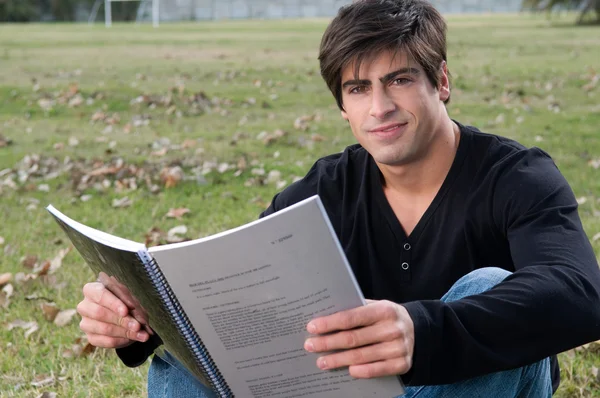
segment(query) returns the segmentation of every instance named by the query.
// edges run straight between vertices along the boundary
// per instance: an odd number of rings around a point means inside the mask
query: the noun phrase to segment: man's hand
[[[389,301],[378,301],[368,300],[368,305],[361,307],[336,313],[332,315],[315,319],[308,323],[307,330],[312,334],[329,335],[311,337],[305,341],[304,348],[310,352],[326,352],[340,350],[343,351],[319,357],[317,361],[317,366],[322,369],[330,369],[349,366],[350,375],[356,378],[371,378],[403,374],[409,371],[412,365],[412,359],[414,348],[414,324],[407,311],[403,306]]]
[[[86,334],[89,343],[95,346],[105,348],[120,348],[125,347],[137,341],[147,341],[152,331],[147,324],[147,316],[145,317],[145,312],[125,287],[113,278],[101,272],[98,278],[99,282],[89,283],[85,285],[83,289],[84,299],[77,305],[77,311],[82,317],[79,328]]]

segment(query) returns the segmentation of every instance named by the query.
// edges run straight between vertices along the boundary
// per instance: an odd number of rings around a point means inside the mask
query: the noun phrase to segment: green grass
[[[30,272],[20,262],[27,254],[50,260],[67,245],[63,234],[43,208],[49,202],[86,224],[135,240],[142,241],[153,226],[164,230],[185,223],[190,238],[211,234],[255,219],[278,190],[274,183],[253,184],[251,169],[278,170],[287,183],[304,174],[317,157],[341,150],[354,140],[320,77],[316,55],[325,20],[285,21],[246,21],[188,24],[163,24],[158,30],[145,25],[114,25],[111,30],[99,25],[0,25],[0,133],[14,143],[0,149],[0,170],[17,168],[25,156],[38,153],[44,159],[54,158],[61,164],[72,162],[75,167],[53,179],[33,178],[18,184],[16,189],[0,187],[1,235],[5,240],[0,253],[0,272]],[[455,81],[449,114],[461,122],[516,139],[528,146],[537,145],[551,154],[581,200],[580,214],[590,239],[600,231],[600,171],[589,164],[600,157],[598,130],[600,123],[600,83],[587,91],[583,88],[600,69],[598,27],[572,27],[572,15],[549,22],[539,15],[449,17],[449,66]],[[39,306],[43,299],[25,300],[32,293],[56,303],[60,309],[74,308],[81,299],[81,286],[94,278],[77,253],[71,252],[50,281],[41,278],[25,283],[13,283],[15,292],[7,309],[0,309],[0,395],[33,397],[45,391],[64,396],[144,396],[147,365],[131,370],[121,365],[113,352],[99,350],[88,356],[64,359],[63,354],[81,334],[76,317],[64,328],[46,321]],[[122,161],[147,168],[155,184],[161,185],[156,176],[163,166],[181,164],[187,176],[207,162],[236,164],[243,156],[248,166],[238,177],[234,168],[223,173],[211,171],[201,181],[187,180],[170,189],[151,194],[143,182],[136,190],[118,190],[114,184],[101,191],[90,185],[77,192],[72,181],[78,167],[89,171],[93,162]],[[600,384],[593,374],[593,367],[600,367],[599,350],[587,348],[560,354],[563,376],[559,397],[600,397]],[[45,111],[39,104],[40,98],[58,99],[75,83],[85,103],[75,108],[58,102]],[[185,100],[198,91],[228,102],[207,112],[196,112]],[[170,93],[177,112],[167,113],[168,107],[130,103],[138,95],[164,96]],[[164,157],[151,156],[153,142],[167,137],[173,146],[193,139],[195,147],[168,151]],[[38,322],[40,329],[25,339],[23,330],[3,327],[18,319]],[[279,128],[288,134],[267,146],[256,137],[262,132],[272,133]],[[90,122],[96,111],[120,118],[109,132],[105,122]],[[166,219],[165,214],[174,207],[188,207],[192,212],[182,220]],[[304,132],[293,127],[295,119],[304,115],[318,116]],[[130,208],[112,208],[112,200],[126,196],[134,201]],[[134,126],[133,117],[149,115],[149,125]],[[44,377],[55,377],[50,385],[37,387],[31,383]],[[325,137],[324,141],[311,141],[312,133]],[[39,184],[48,184],[49,192],[38,191]],[[80,201],[81,194],[92,195],[90,201]],[[70,137],[78,139],[78,146],[69,146]],[[593,242],[596,253],[600,253],[600,241]],[[85,102],[90,97],[96,98],[92,105]],[[558,114],[548,107],[558,105]]]

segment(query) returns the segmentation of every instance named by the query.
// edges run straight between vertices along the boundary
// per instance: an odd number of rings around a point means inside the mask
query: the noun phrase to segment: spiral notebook
[[[190,241],[148,248],[142,244],[96,230],[71,219],[50,205],[47,209],[66,233],[85,261],[111,291],[127,303],[132,315],[146,323],[164,342],[163,348],[180,361],[191,374],[221,397],[265,398],[270,397],[395,397],[405,392],[399,378],[353,379],[346,369],[325,371],[316,368],[317,355],[303,350],[304,341],[309,335],[304,326],[313,318],[364,305],[365,301],[321,202],[318,196],[313,196],[285,209],[242,226],[211,236]]]

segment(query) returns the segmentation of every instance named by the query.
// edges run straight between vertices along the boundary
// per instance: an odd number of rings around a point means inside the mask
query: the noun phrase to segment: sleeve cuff
[[[419,301],[415,301],[402,304],[407,310],[414,324],[414,347],[413,352],[412,365],[409,371],[401,376],[402,381],[407,385],[414,386],[427,384],[425,381],[430,378],[430,369],[429,365],[431,356],[431,346],[432,340],[430,322],[425,307]]]
[[[153,354],[154,350],[162,344],[162,341],[159,336],[155,334],[146,342],[136,342],[124,348],[116,349],[117,355],[126,366],[132,368],[137,367],[143,364],[149,356]]]

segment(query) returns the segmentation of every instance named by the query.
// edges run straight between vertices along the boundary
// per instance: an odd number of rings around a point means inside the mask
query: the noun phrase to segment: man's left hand
[[[414,324],[407,311],[403,306],[389,301],[379,301],[367,300],[367,305],[349,310],[336,313],[332,315],[315,319],[308,323],[307,327],[308,333],[321,335],[306,339],[304,347],[309,352],[319,352],[342,351],[319,357],[317,361],[317,366],[322,369],[331,369],[348,366],[350,375],[356,378],[371,378],[403,374],[409,371],[412,365],[412,359],[414,347]]]

